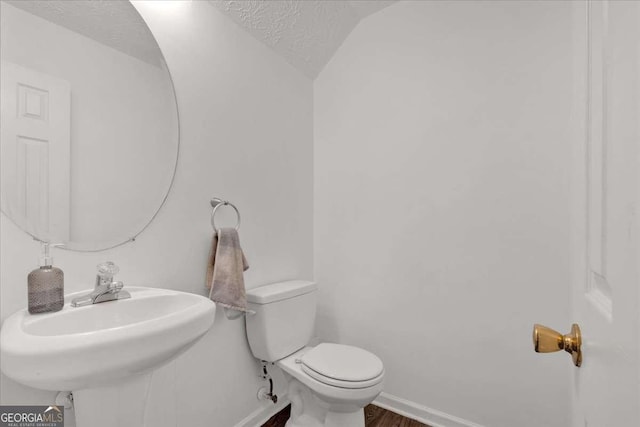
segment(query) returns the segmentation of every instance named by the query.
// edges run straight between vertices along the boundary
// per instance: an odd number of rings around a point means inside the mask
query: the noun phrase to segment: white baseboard
[[[373,404],[401,415],[429,425],[433,427],[485,427],[478,424],[407,400],[383,392],[374,400]],[[286,395],[280,398],[277,404],[262,407],[257,409],[233,427],[259,427],[274,415],[291,403]]]
[[[257,409],[234,426],[235,427],[259,427],[267,421],[267,420],[287,406],[290,402],[286,395],[279,397],[278,403],[274,405],[265,406]]]
[[[403,399],[397,397],[383,392],[374,400],[373,404],[380,407],[434,427],[483,427],[483,426],[437,410]]]

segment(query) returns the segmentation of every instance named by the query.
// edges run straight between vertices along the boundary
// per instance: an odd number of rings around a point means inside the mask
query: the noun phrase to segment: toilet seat
[[[381,382],[384,376],[384,370],[382,362],[377,356],[365,350],[352,346],[328,343],[322,343],[305,353],[300,361],[303,372],[318,381],[331,386],[351,389],[355,389],[371,387]]]

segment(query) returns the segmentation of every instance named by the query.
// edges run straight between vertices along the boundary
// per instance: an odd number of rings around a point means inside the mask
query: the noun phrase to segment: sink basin
[[[214,320],[215,304],[203,296],[170,290],[139,287],[126,287],[132,298],[75,308],[68,305],[71,299],[87,292],[82,292],[67,296],[64,308],[60,312],[32,315],[26,310],[17,312],[5,320],[0,335],[0,365],[3,373],[18,382],[37,389],[71,391],[101,387],[127,380],[136,375],[146,373],[171,360],[191,346],[210,329]]]

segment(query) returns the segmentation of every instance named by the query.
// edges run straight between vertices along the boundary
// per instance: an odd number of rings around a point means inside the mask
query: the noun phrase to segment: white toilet
[[[306,281],[287,281],[247,290],[248,307],[256,313],[246,318],[247,336],[253,355],[260,360],[275,363],[289,376],[288,395],[292,403],[291,416],[286,427],[311,427],[320,426],[343,427],[364,427],[364,406],[372,402],[382,390],[384,371],[382,361],[372,353],[356,347],[337,344],[323,343],[313,347],[307,346],[313,335],[316,310],[317,284]]]

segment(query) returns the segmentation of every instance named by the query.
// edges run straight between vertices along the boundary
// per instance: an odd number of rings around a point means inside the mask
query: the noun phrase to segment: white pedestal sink
[[[5,375],[24,385],[45,390],[72,391],[74,395],[77,427],[143,427],[146,399],[152,370],[168,362],[190,347],[209,330],[214,321],[215,304],[207,298],[193,294],[156,288],[126,287],[132,298],[73,308],[68,303],[71,299],[86,292],[69,295],[63,309],[59,312],[33,315],[24,310],[15,313],[6,319],[0,333],[0,368]]]

